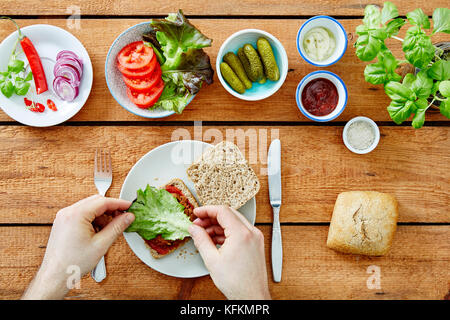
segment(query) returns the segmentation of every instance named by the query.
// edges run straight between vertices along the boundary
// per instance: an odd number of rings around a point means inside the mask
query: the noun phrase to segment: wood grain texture
[[[296,88],[301,79],[309,73],[319,69],[306,63],[300,56],[296,47],[296,36],[299,28],[305,20],[292,19],[286,20],[216,19],[192,19],[193,23],[205,34],[213,39],[213,46],[207,49],[214,69],[217,53],[224,40],[236,31],[247,28],[262,29],[276,36],[284,46],[288,55],[290,71],[285,82],[278,92],[265,100],[254,102],[240,100],[232,96],[223,88],[215,74],[213,84],[201,91],[181,115],[175,115],[161,120],[178,121],[194,120],[213,121],[288,121],[311,122],[298,109],[295,99]],[[59,26],[73,33],[86,47],[92,60],[94,71],[94,79],[91,94],[85,106],[69,121],[144,121],[149,119],[136,116],[123,109],[113,98],[107,87],[104,74],[104,65],[109,47],[117,36],[129,27],[147,20],[125,19],[112,19],[104,20],[92,19],[81,20],[81,30],[72,30],[68,28],[64,19],[19,20],[21,26],[39,23],[45,23]],[[336,64],[325,69],[338,74],[347,85],[349,96],[347,107],[335,121],[345,121],[357,116],[367,116],[376,121],[391,121],[386,108],[390,102],[382,87],[369,84],[364,81],[363,71],[366,64],[356,58],[353,44],[356,39],[354,32],[356,26],[362,23],[360,19],[341,21],[347,31],[349,39],[348,49],[343,58]],[[14,25],[3,20],[0,24],[0,40],[14,31]],[[391,48],[396,56],[403,59],[400,41],[390,40]],[[433,113],[426,114],[426,120],[447,121],[439,112]],[[6,114],[0,111],[0,121],[13,121]],[[432,38],[437,42],[449,37],[438,34]],[[398,36],[403,36],[404,31]]]
[[[184,1],[180,0],[164,1],[149,1],[137,0],[132,1],[120,0],[109,1],[103,0],[49,0],[45,2],[45,6],[36,1],[26,0],[18,2],[13,0],[2,0],[2,14],[13,15],[20,13],[22,15],[69,15],[74,13],[67,9],[73,6],[77,6],[83,15],[165,15],[169,12],[174,12],[181,7],[187,15],[285,15],[316,15],[321,14],[349,16],[354,15],[363,15],[363,10],[366,4],[376,4],[382,6],[384,1],[350,0],[343,1],[337,0],[324,0],[320,1],[307,0],[300,2],[293,0],[274,1],[270,0],[247,0],[243,1],[233,0],[226,1],[214,0],[206,1],[198,0]],[[406,1],[394,0],[393,2],[398,6],[400,14],[404,15],[408,12],[419,7],[423,9],[426,14],[431,15],[435,7],[446,7],[446,2],[442,0],[427,1],[421,0]]]
[[[154,127],[137,126],[115,127],[68,126],[43,129],[17,126],[2,126],[0,133],[0,223],[51,223],[57,210],[96,192],[93,182],[93,166],[94,150],[99,147],[111,149],[114,178],[108,196],[118,197],[124,179],[135,162],[149,151],[162,144],[179,139],[179,134],[186,134],[184,138],[214,142],[214,136],[221,140],[223,136],[229,139],[235,134],[242,139],[232,139],[241,149],[254,168],[261,181],[261,189],[257,197],[257,222],[272,222],[272,212],[269,204],[266,171],[266,158],[269,141],[279,136],[282,144],[282,172],[283,202],[281,210],[281,222],[329,222],[337,195],[341,192],[352,190],[372,190],[392,193],[399,200],[401,222],[450,222],[450,173],[447,166],[450,161],[450,127],[425,127],[418,131],[408,127],[381,127],[381,140],[376,150],[366,155],[356,155],[347,150],[342,142],[342,127],[325,126],[275,127],[202,127],[194,136],[192,127],[180,128],[174,126]],[[150,184],[160,185],[163,181],[149,181]]]
[[[384,257],[368,257],[340,254],[325,247],[328,230],[327,226],[282,226],[283,243],[284,247],[283,276],[281,283],[274,283],[271,278],[271,270],[269,256],[271,227],[259,226],[265,236],[270,289],[273,299],[443,299],[450,288],[450,271],[448,267],[450,260],[450,226],[399,226],[390,252]],[[81,282],[81,288],[72,290],[66,299],[176,299],[182,294],[183,299],[223,299],[224,297],[215,287],[209,276],[187,281],[166,276],[149,268],[136,257],[122,237],[111,247],[105,258],[109,276],[101,284],[97,284],[89,277],[84,277]],[[0,299],[15,299],[19,298],[40,265],[45,249],[50,227],[1,227],[2,240],[0,244]],[[381,273],[381,289],[368,289],[366,282],[370,275],[366,272],[369,266],[379,266]]]

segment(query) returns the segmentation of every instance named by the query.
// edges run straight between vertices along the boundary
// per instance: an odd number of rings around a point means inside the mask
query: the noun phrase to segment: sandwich
[[[193,181],[198,198],[202,205],[226,205],[237,210],[257,194],[260,188],[260,183],[255,173],[237,146],[230,142],[224,141],[205,151],[187,170],[188,178]]]
[[[190,237],[188,230],[190,225],[195,218],[193,211],[198,205],[197,201],[183,181],[179,179],[174,179],[159,189],[148,185],[145,190],[138,190],[137,197],[128,210],[135,215],[135,221],[127,228],[126,232],[137,232],[144,240],[154,258],[161,258],[171,253],[189,241]]]
[[[127,211],[135,214],[135,220],[124,232],[137,232],[144,240],[154,258],[161,258],[171,253],[189,241],[190,237],[188,229],[195,218],[193,211],[198,205],[197,201],[183,181],[179,179],[173,179],[161,188],[157,188],[147,185],[146,190],[137,190],[137,197]],[[93,223],[95,231],[98,232],[102,229],[118,215],[123,213],[117,211],[110,213],[106,213],[96,218]]]

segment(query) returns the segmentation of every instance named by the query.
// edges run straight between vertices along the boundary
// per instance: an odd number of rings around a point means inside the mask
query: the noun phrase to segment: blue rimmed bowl
[[[348,42],[347,38],[347,34],[343,26],[335,19],[331,17],[322,15],[313,17],[306,21],[300,28],[297,34],[297,47],[298,51],[303,59],[310,64],[316,66],[321,67],[325,67],[334,64],[340,60],[346,51]],[[335,49],[330,57],[322,61],[318,61],[313,59],[306,53],[303,44],[305,35],[312,29],[317,27],[321,27],[325,28],[330,31],[333,35],[336,43]]]
[[[105,64],[105,74],[106,82],[111,94],[120,105],[129,112],[142,117],[149,118],[163,118],[174,114],[176,112],[165,110],[160,108],[148,109],[141,109],[131,102],[128,97],[126,91],[126,86],[122,78],[122,74],[117,67],[117,56],[121,49],[130,43],[142,40],[142,35],[151,31],[152,30],[149,22],[144,22],[128,28],[115,39],[108,52]],[[188,101],[188,105],[195,96],[195,95]]]
[[[296,99],[297,105],[303,115],[310,119],[314,121],[321,122],[325,122],[333,120],[339,116],[344,110],[347,103],[348,95],[347,89],[343,81],[340,77],[333,73],[328,71],[320,70],[311,73],[305,76],[300,82],[297,87],[296,94]],[[302,103],[301,98],[304,87],[311,81],[320,78],[324,78],[329,80],[336,86],[339,98],[336,108],[330,114],[322,116],[317,116],[312,114],[306,110]]]

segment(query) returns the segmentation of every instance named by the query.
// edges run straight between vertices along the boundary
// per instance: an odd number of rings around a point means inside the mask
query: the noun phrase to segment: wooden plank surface
[[[9,15],[69,15],[74,13],[73,5],[78,7],[82,15],[165,15],[169,12],[174,12],[182,7],[186,14],[193,15],[277,15],[285,16],[302,15],[314,15],[321,14],[349,16],[353,15],[362,16],[365,5],[370,4],[382,5],[384,1],[352,0],[341,1],[337,0],[326,0],[320,1],[306,0],[301,2],[294,0],[275,1],[271,0],[248,0],[244,1],[232,0],[225,1],[213,0],[209,1],[195,0],[186,1],[176,0],[162,2],[154,1],[150,2],[141,0],[130,1],[122,0],[107,1],[103,0],[51,0],[45,1],[45,7],[41,2],[32,0],[17,1],[13,0],[1,0],[1,13]],[[419,7],[423,9],[426,14],[431,15],[435,7],[446,7],[446,0],[436,0],[432,1],[416,0],[410,1],[392,0],[399,8],[400,14],[404,14]]]
[[[328,226],[282,226],[283,242],[285,254],[283,264],[283,278],[281,283],[274,283],[270,276],[271,271],[269,255],[271,227],[267,226],[259,226],[265,236],[270,289],[273,299],[443,299],[450,289],[450,271],[448,267],[450,259],[450,226],[399,226],[390,252],[384,257],[368,257],[340,254],[325,247],[328,230]],[[136,257],[121,236],[106,255],[108,278],[100,284],[95,283],[90,277],[83,278],[80,289],[71,291],[67,299],[177,299],[182,291],[184,299],[224,299],[223,295],[215,288],[209,276],[198,278],[193,281],[168,277],[149,268]],[[4,299],[18,299],[40,265],[45,249],[50,227],[42,227],[1,227],[2,240],[0,244],[0,296]],[[381,273],[381,289],[368,289],[366,282],[370,274],[366,273],[369,266],[379,266]]]
[[[43,129],[18,126],[2,126],[0,133],[0,223],[51,223],[58,209],[96,192],[93,182],[93,160],[95,147],[103,147],[111,149],[114,177],[112,186],[108,195],[118,197],[125,177],[136,161],[150,150],[173,139],[178,141],[180,133],[186,133],[185,139],[193,138],[213,143],[212,133],[219,139],[236,134],[247,134],[246,141],[234,140],[244,152],[261,180],[261,190],[257,196],[257,222],[272,222],[272,212],[269,204],[266,171],[266,156],[269,142],[278,136],[282,143],[283,200],[281,218],[283,222],[329,222],[337,194],[350,190],[373,190],[392,193],[397,197],[400,207],[400,222],[450,222],[450,173],[447,166],[450,161],[450,127],[425,127],[420,130],[415,130],[409,127],[381,127],[381,140],[376,150],[366,155],[356,155],[347,150],[342,142],[342,127],[327,126],[240,127],[204,127],[194,136],[192,127],[180,128],[173,126],[158,127],[134,126],[117,127],[113,126],[68,126]],[[161,185],[164,181],[148,181],[154,185]],[[250,136],[256,137],[256,142],[251,142]]]
[[[175,115],[161,120],[178,121],[196,120],[211,121],[281,121],[302,122],[311,121],[302,115],[295,102],[295,91],[298,84],[305,75],[318,69],[306,63],[300,56],[296,47],[296,36],[299,28],[305,20],[295,19],[282,20],[216,19],[192,19],[193,23],[207,35],[213,38],[213,46],[207,49],[214,69],[217,53],[224,40],[234,32],[247,28],[256,28],[265,30],[278,37],[287,51],[290,71],[284,84],[276,94],[264,100],[256,102],[242,101],[232,96],[223,88],[215,74],[213,84],[201,91],[181,115]],[[109,47],[117,36],[129,27],[147,20],[127,19],[82,19],[80,30],[72,30],[68,28],[64,19],[19,20],[21,26],[39,23],[51,24],[67,29],[83,42],[89,53],[92,61],[95,75],[90,97],[82,110],[70,121],[148,121],[149,119],[136,116],[123,109],[114,99],[107,88],[104,75],[104,65]],[[356,116],[367,116],[376,121],[391,121],[386,108],[390,103],[381,86],[373,86],[364,81],[363,71],[366,64],[358,60],[354,53],[353,43],[355,39],[354,31],[357,25],[361,23],[361,19],[341,20],[350,38],[347,52],[338,63],[325,69],[340,75],[348,87],[349,97],[347,107],[335,121],[346,121]],[[14,31],[14,25],[3,20],[0,24],[0,40]],[[427,121],[449,121],[439,113],[428,112],[426,117]],[[393,52],[400,58],[401,46],[398,40],[390,40]],[[0,111],[0,121],[13,121],[4,112]],[[436,42],[449,38],[444,35],[437,35],[433,38]]]

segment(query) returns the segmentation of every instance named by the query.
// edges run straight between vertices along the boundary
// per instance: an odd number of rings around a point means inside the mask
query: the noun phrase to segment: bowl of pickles
[[[274,94],[283,84],[287,75],[288,69],[288,60],[286,52],[283,46],[279,40],[269,33],[258,29],[244,29],[233,34],[223,43],[218,53],[216,64],[216,68],[219,80],[224,88],[231,94],[239,99],[251,101],[262,100]]]

